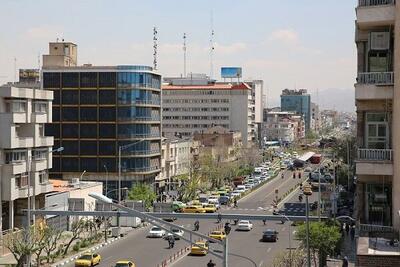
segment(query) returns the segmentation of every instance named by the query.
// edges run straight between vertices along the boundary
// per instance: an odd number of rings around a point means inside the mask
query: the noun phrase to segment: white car
[[[240,197],[241,193],[242,193],[245,191],[241,192],[237,190],[236,190],[232,192],[230,196],[234,198],[235,197]]]
[[[166,232],[166,231],[157,226],[153,226],[150,230],[148,234],[148,237],[161,238],[165,236]]]
[[[242,231],[250,231],[253,227],[253,223],[252,225],[251,221],[247,220],[240,220],[238,223],[237,230]]]
[[[210,196],[208,199],[208,203],[211,204],[219,204],[219,196]]]
[[[176,228],[171,228],[171,232],[174,232],[172,233],[168,232],[166,238],[170,237],[171,236],[175,236],[173,237],[177,240],[181,238],[182,236],[183,238],[184,232],[184,231],[180,229]]]
[[[238,191],[244,192],[246,189],[245,185],[238,185],[235,190]]]

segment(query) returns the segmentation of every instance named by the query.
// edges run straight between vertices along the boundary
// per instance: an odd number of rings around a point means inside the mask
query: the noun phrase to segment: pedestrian
[[[211,259],[210,260],[207,264],[207,267],[215,267],[216,265]]]
[[[345,229],[346,231],[347,236],[349,233],[350,227],[349,223],[346,223]]]
[[[301,172],[299,172],[298,175],[298,179],[301,179]]]
[[[237,199],[235,197],[234,202],[234,207],[237,208],[238,207],[237,204]]]
[[[342,267],[348,267],[348,260],[347,256],[345,256],[342,261]]]
[[[266,219],[264,219],[262,220],[264,225],[266,225]]]
[[[293,172],[293,179],[297,178],[296,177],[296,172]]]
[[[217,219],[217,223],[220,223],[222,219],[222,215],[219,213],[218,212]]]
[[[351,239],[354,240],[355,234],[355,227],[353,224],[350,229],[350,231]]]

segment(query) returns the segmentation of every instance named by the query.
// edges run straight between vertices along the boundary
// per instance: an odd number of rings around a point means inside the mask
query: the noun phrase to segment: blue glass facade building
[[[57,178],[69,177],[86,170],[88,176],[109,173],[109,183],[113,184],[118,171],[118,147],[137,142],[138,143],[123,151],[121,162],[124,185],[131,186],[131,181],[152,181],[160,171],[161,137],[160,104],[161,82],[161,76],[153,71],[151,67],[140,66],[84,67],[63,67],[43,68],[43,88],[54,91],[53,112],[53,123],[46,125],[46,134],[54,136],[55,147],[62,146],[66,149],[60,155],[53,154],[53,168],[50,176]]]
[[[281,111],[291,111],[303,115],[305,123],[305,127],[306,131],[310,131],[311,117],[311,99],[310,95],[303,90],[296,91],[294,90],[284,90],[281,96]]]

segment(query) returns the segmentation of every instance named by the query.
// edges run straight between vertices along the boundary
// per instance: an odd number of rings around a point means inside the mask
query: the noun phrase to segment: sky
[[[263,79],[269,107],[279,105],[279,96],[283,88],[307,88],[311,93],[320,92],[322,96],[332,94],[338,89],[354,97],[353,88],[356,75],[356,51],[354,41],[354,25],[356,0],[176,0],[68,0],[0,0],[0,83],[14,80],[14,57],[18,68],[38,68],[40,56],[48,52],[48,42],[64,39],[78,44],[78,64],[90,63],[94,65],[153,65],[153,26],[158,28],[158,71],[164,76],[180,76],[183,72],[183,33],[187,34],[187,72],[210,74],[210,39],[212,24],[215,33],[214,38],[213,70],[214,78],[220,79],[220,66],[242,66],[244,79]],[[340,109],[354,110],[354,101]]]

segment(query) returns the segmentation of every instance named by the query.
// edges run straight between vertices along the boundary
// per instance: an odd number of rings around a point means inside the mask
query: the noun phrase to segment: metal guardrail
[[[359,74],[358,72],[357,82],[361,84],[367,84],[386,85],[393,85],[394,83],[394,76],[393,72],[360,72]]]
[[[395,0],[359,0],[358,5],[359,6],[371,6],[386,5],[390,5],[395,4]]]
[[[392,149],[365,149],[359,148],[358,151],[358,160],[365,160],[384,161],[391,161],[393,160],[392,153]]]

